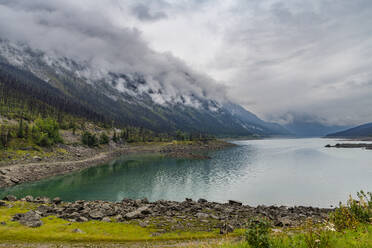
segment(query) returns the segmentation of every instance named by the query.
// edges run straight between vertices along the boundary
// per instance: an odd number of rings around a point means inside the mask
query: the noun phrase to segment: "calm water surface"
[[[0,192],[0,197],[9,194],[13,194],[19,197],[27,195],[52,197],[59,196],[65,200],[102,200],[119,201],[124,198],[147,198],[152,201],[162,199],[183,201],[185,197],[196,199],[205,198],[211,201],[223,202],[232,199],[239,200],[247,204],[254,205],[264,204],[269,205],[309,205],[326,207],[337,204],[340,200],[345,201],[348,195],[352,194],[361,189],[372,191],[372,151],[360,149],[335,149],[323,148],[327,143],[336,144],[337,140],[321,139],[275,139],[265,140],[235,141],[239,146],[220,151],[210,153],[211,160],[179,160],[164,158],[159,155],[139,155],[122,158],[103,166],[88,169],[83,171],[38,182],[20,185]]]

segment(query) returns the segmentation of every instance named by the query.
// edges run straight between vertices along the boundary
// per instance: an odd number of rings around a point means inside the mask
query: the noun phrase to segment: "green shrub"
[[[307,248],[326,248],[330,247],[330,235],[329,231],[326,231],[321,228],[317,227],[318,228],[314,227],[314,224],[312,220],[308,220],[306,224],[306,227],[304,235],[304,241],[306,245]]]
[[[246,240],[249,245],[253,248],[270,248],[270,244],[269,235],[270,226],[269,222],[264,219],[258,219],[254,220],[251,220],[248,224],[248,226],[245,235]]]
[[[84,145],[88,145],[89,147],[93,147],[98,146],[98,140],[95,134],[91,134],[90,132],[86,131],[82,134],[82,142]]]
[[[40,118],[36,120],[34,125],[32,129],[32,135],[33,141],[37,144],[41,146],[50,146],[57,143],[62,143],[63,141],[59,133],[59,127],[58,123],[54,120],[50,118],[44,119]]]
[[[110,140],[109,136],[105,133],[103,133],[105,132],[101,133],[99,140],[99,143],[102,144],[108,144]]]
[[[366,195],[363,191],[357,192],[358,200],[353,199],[350,195],[349,199],[346,205],[340,204],[330,216],[330,220],[335,226],[338,231],[341,231],[345,229],[355,229],[359,223],[370,223],[370,219],[372,218],[372,195],[369,191]]]
[[[43,147],[50,147],[52,145],[52,141],[51,141],[46,133],[42,133],[40,138],[38,142],[36,143],[39,145]]]

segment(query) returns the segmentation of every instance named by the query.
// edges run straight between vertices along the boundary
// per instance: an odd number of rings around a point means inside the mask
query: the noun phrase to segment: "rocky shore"
[[[230,232],[237,228],[244,228],[250,218],[265,217],[276,227],[294,227],[299,226],[304,223],[306,219],[310,218],[316,222],[322,222],[328,218],[328,214],[334,210],[311,207],[260,206],[254,207],[244,205],[240,202],[231,200],[227,203],[208,202],[205,198],[194,201],[191,199],[186,199],[182,202],[168,201],[162,200],[154,202],[150,202],[146,199],[138,200],[124,199],[120,202],[90,201],[62,202],[60,198],[52,199],[28,196],[17,201],[19,201],[35,204],[34,209],[26,213],[18,213],[14,215],[12,221],[17,221],[26,226],[33,227],[38,227],[44,224],[40,218],[51,216],[64,219],[70,222],[87,222],[93,220],[107,222],[119,222],[133,224],[137,224],[143,227],[149,227],[157,230],[157,233],[164,233],[174,231],[212,231],[219,228],[221,235]],[[18,200],[13,196],[7,196],[0,203],[0,207],[6,207],[11,208],[13,203]],[[8,223],[2,223],[4,226]]]
[[[370,143],[338,143],[334,145],[333,146],[329,144],[324,147],[328,148],[364,148],[368,150],[372,150],[372,144]]]
[[[177,145],[173,144],[164,146],[160,151],[162,153],[166,155],[164,156],[175,158],[198,159],[210,159],[210,157],[205,154],[208,151],[215,150],[219,150],[227,148],[237,146],[234,144],[222,141],[210,141],[212,142],[200,143],[196,145],[195,144],[181,145]]]
[[[81,153],[73,156],[70,160],[61,160],[50,158],[46,162],[38,160],[23,161],[14,161],[7,165],[0,166],[0,188],[8,187],[27,182],[37,181],[46,178],[69,173],[95,166],[104,164],[117,158],[128,154],[149,153],[160,153],[166,156],[175,158],[198,159],[207,159],[208,157],[200,153],[201,152],[211,150],[217,150],[232,146],[233,144],[217,140],[206,142],[197,142],[185,144],[154,144],[123,146],[114,146],[99,150],[85,149],[87,154]],[[80,149],[82,152],[84,149]]]

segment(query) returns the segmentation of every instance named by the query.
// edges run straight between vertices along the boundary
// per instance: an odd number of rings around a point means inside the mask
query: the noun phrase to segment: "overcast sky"
[[[159,66],[149,66],[154,60],[163,70],[169,63],[161,62],[165,57],[179,68],[189,67],[200,76],[209,89],[217,82],[227,87],[216,87],[215,91],[225,91],[220,95],[225,95],[267,120],[283,121],[290,120],[295,113],[305,114],[327,123],[356,124],[372,121],[372,0],[364,0],[189,0],[52,0],[0,0],[0,36],[10,39],[25,40],[40,48],[50,49],[54,48],[71,56],[81,52],[86,60],[92,54],[92,48],[108,63],[114,64],[118,61],[130,61],[123,65],[131,70],[139,69],[135,65],[140,58],[145,57],[147,71],[158,70]]]

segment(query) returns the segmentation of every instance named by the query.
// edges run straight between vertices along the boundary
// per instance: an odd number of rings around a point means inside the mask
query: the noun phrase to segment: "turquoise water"
[[[237,147],[210,153],[211,160],[180,160],[165,158],[159,155],[140,155],[123,157],[106,165],[87,169],[83,171],[37,182],[20,185],[0,192],[0,197],[9,194],[13,194],[19,197],[27,195],[53,197],[58,196],[67,201],[82,199],[87,200],[99,200],[119,201],[124,198],[147,198],[152,201],[162,199],[183,201],[186,197],[195,199],[205,198],[211,201],[225,202],[230,199],[238,200],[251,205],[309,205],[325,207],[338,204],[340,200],[345,201],[348,195],[362,189],[372,191],[372,151],[360,149],[335,149],[323,148],[327,143],[336,144],[337,140],[321,139],[275,139],[265,140],[236,141]]]

